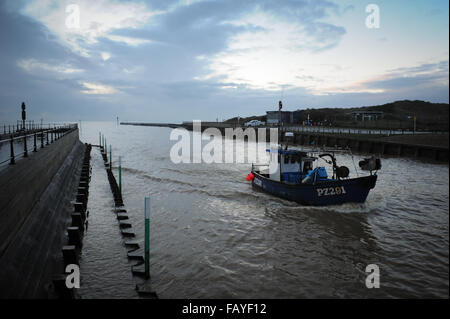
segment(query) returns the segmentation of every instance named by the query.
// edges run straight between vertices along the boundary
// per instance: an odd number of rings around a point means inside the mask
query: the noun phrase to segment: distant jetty
[[[388,156],[393,156],[406,157],[443,162],[449,162],[448,133],[433,134],[423,131],[414,133],[410,131],[351,128],[302,126],[283,126],[281,131],[290,131],[294,133],[293,142],[296,145],[308,145],[349,148],[353,153],[374,154]],[[182,128],[193,130],[193,122],[184,122],[180,124],[170,123],[121,122],[120,125],[131,125],[157,127]],[[223,122],[201,122],[203,131],[208,128],[213,127],[219,129],[223,134],[226,128],[247,128],[241,125]],[[267,130],[271,127],[265,127]]]

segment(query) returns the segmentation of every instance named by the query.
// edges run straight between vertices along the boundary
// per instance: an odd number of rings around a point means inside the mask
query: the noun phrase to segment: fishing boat
[[[278,197],[299,203],[299,204],[316,206],[337,205],[347,203],[364,203],[370,191],[375,187],[377,179],[377,172],[381,167],[381,159],[373,157],[366,158],[359,162],[360,169],[369,173],[364,176],[351,177],[348,167],[337,165],[335,151],[289,149],[287,143],[284,148],[281,144],[266,150],[270,155],[268,164],[252,164],[251,172],[247,176],[247,180],[251,182],[253,187]],[[330,165],[332,170],[332,176],[328,176],[326,168],[317,164],[319,159]],[[291,132],[287,132],[286,137],[294,136]]]

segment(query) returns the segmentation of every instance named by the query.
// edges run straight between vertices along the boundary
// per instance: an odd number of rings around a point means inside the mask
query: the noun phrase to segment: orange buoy
[[[249,173],[246,178],[247,181],[252,181],[255,177],[253,173]]]

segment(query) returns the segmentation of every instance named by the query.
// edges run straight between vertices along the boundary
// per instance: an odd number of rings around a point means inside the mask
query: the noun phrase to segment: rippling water
[[[449,216],[449,166],[398,158],[384,158],[376,187],[370,193],[365,204],[350,204],[320,208],[302,206],[253,190],[245,179],[251,164],[175,164],[170,161],[169,152],[173,143],[169,139],[170,129],[133,126],[118,126],[114,123],[82,123],[81,141],[97,144],[99,130],[106,135],[108,144],[112,143],[113,161],[117,165],[117,156],[122,155],[124,201],[138,239],[143,241],[144,225],[143,209],[145,196],[151,195],[151,264],[152,286],[161,298],[329,298],[430,297],[449,298]],[[81,269],[84,287],[81,291],[85,297],[135,297],[130,268],[115,217],[111,212],[113,202],[105,174],[103,183],[93,184],[89,203],[92,207],[88,234],[85,239]],[[380,289],[367,289],[365,285],[367,264],[377,264],[380,268]],[[352,158],[347,155],[338,155],[338,162],[353,169]],[[93,162],[102,160],[93,155]],[[92,154],[100,152],[93,147]]]

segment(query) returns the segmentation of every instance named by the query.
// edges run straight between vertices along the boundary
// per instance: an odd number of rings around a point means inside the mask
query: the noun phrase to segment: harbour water
[[[114,173],[117,177],[117,158],[122,155],[123,196],[125,205],[138,240],[143,242],[144,226],[144,196],[151,196],[150,255],[152,286],[160,298],[410,298],[449,298],[449,175],[448,164],[435,164],[400,158],[384,158],[376,187],[370,193],[365,203],[325,207],[306,207],[253,190],[245,178],[251,169],[251,164],[174,164],[170,159],[170,149],[175,142],[169,139],[171,128],[120,126],[115,123],[82,122],[80,138],[83,142],[98,144],[100,130],[112,146]],[[87,298],[135,298],[130,268],[115,216],[111,213],[113,202],[106,175],[93,178],[104,178],[104,185],[97,181],[91,185],[89,229],[84,242],[81,264],[82,288],[79,292]],[[380,267],[380,289],[368,289],[365,284],[366,268],[371,263]],[[338,163],[349,167],[354,175],[352,158],[348,155],[337,155]],[[93,161],[102,161],[94,154],[100,151],[93,147]]]

